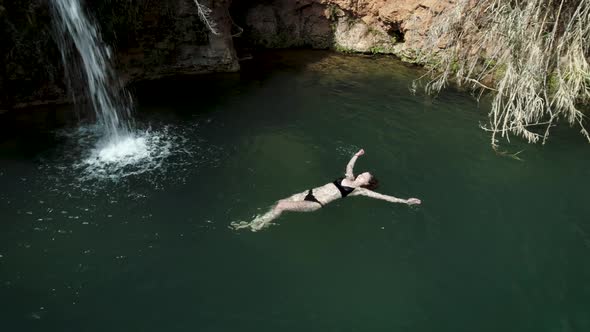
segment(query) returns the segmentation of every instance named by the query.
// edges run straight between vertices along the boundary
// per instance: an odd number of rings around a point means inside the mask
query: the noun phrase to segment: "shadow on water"
[[[28,159],[33,158],[38,154],[51,149],[54,146],[64,142],[54,135],[56,129],[75,125],[80,119],[73,111],[72,107],[62,106],[46,106],[23,109],[17,109],[0,115],[0,154],[0,158],[23,159]]]

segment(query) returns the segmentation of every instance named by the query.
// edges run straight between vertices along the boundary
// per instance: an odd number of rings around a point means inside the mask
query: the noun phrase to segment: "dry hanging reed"
[[[579,125],[582,134],[590,141],[590,137],[583,124],[584,116],[579,106],[590,101],[590,68],[588,62],[590,42],[590,0],[567,1],[539,0],[522,1],[500,0],[458,0],[453,9],[440,14],[435,21],[422,50],[417,59],[429,67],[431,80],[426,84],[427,93],[438,92],[453,78],[461,85],[465,85],[481,92],[490,91],[493,97],[491,110],[489,114],[489,124],[481,126],[492,133],[492,147],[498,148],[498,136],[510,140],[510,133],[525,138],[529,143],[540,142],[545,143],[549,136],[550,128],[560,120],[564,120],[571,125]],[[490,81],[494,82],[494,88],[490,87]]]

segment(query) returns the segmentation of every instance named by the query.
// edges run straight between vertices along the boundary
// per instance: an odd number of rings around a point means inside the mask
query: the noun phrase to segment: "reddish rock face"
[[[266,1],[251,1],[244,6],[243,2],[238,12],[234,10],[233,15],[246,17],[241,21],[246,31],[246,37],[251,45],[263,47],[281,47],[310,46],[316,48],[335,48],[345,51],[360,52],[399,53],[420,48],[426,34],[433,23],[433,18],[455,5],[456,0],[439,1],[435,0],[305,0],[268,0]]]
[[[423,39],[433,22],[433,18],[454,5],[455,1],[420,0],[390,1],[383,1],[383,5],[378,11],[378,21],[387,28],[392,29],[397,29],[403,33],[405,42],[405,49],[414,49],[418,48],[422,45]]]
[[[332,3],[337,5],[359,17],[366,23],[371,26],[375,26],[397,36],[403,36],[403,45],[402,49],[417,49],[421,47],[424,37],[430,28],[433,22],[433,18],[442,12],[450,9],[456,4],[456,0],[375,0],[363,1],[361,6],[354,3],[357,1],[335,0],[323,0],[327,3]]]

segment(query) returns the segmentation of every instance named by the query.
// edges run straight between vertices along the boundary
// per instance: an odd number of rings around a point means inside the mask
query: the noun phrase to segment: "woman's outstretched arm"
[[[349,195],[361,196],[365,196],[377,199],[379,199],[394,203],[404,203],[410,205],[421,204],[421,200],[416,198],[402,199],[391,196],[378,193],[365,188],[357,188]]]
[[[364,154],[364,149],[360,149],[351,159],[347,165],[345,174],[346,178],[350,180],[354,180],[354,176],[353,169],[357,159],[358,159],[358,157]]]

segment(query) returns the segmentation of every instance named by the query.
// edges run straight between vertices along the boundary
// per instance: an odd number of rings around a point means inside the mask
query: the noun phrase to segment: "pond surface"
[[[518,154],[519,160],[494,153],[489,144],[489,135],[478,127],[487,120],[488,105],[462,92],[450,89],[435,98],[410,93],[411,84],[422,72],[390,58],[337,55],[331,53],[295,51],[262,54],[244,64],[242,73],[162,80],[135,86],[137,125],[168,147],[151,166],[141,170],[127,169],[110,177],[82,164],[93,138],[75,127],[76,114],[69,109],[32,110],[0,116],[0,330],[5,331],[485,331],[590,331],[590,207],[588,203],[589,145],[571,128],[556,128],[547,146],[523,144],[516,139],[502,147]],[[423,205],[415,207],[356,197],[339,200],[316,212],[284,214],[276,224],[260,232],[229,230],[230,221],[250,220],[278,199],[329,182],[342,175],[349,157],[360,148],[367,150],[357,163],[356,172],[370,171],[380,179],[380,192],[404,198],[421,197]]]

